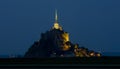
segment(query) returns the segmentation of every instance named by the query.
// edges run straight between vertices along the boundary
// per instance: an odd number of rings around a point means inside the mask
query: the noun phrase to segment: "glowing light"
[[[69,40],[69,34],[67,33],[63,33],[65,34],[62,34],[63,39],[64,37],[64,42],[68,42]]]
[[[101,56],[98,52],[97,56],[100,57]]]
[[[65,44],[62,46],[62,50],[66,51],[70,49],[70,46]]]
[[[94,56],[94,53],[89,54],[92,56]]]
[[[55,29],[59,29],[59,24],[58,23],[54,23],[54,27]]]

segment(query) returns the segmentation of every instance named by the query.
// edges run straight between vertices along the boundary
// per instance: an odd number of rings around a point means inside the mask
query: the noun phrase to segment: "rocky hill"
[[[68,33],[63,31],[63,30],[52,28],[54,29],[50,29],[52,30],[45,32],[47,33],[42,33],[41,35],[41,39],[38,41],[34,42],[34,44],[29,48],[27,52],[26,52],[24,57],[32,57],[30,58],[34,57],[38,57],[36,58],[41,57],[88,57],[97,56],[101,56],[101,54],[93,51],[91,50],[86,49],[88,48],[83,47],[79,47],[79,46],[78,44],[74,44],[70,41],[69,40],[69,35]]]
[[[100,53],[96,52],[95,52],[92,50],[90,50],[84,47],[80,47],[79,44],[75,44],[70,41],[69,38],[69,33],[65,32],[62,28],[58,23],[58,18],[56,13],[55,20],[55,22],[53,26],[50,30],[46,32],[41,34],[41,39],[40,37],[39,41],[34,42],[34,43],[28,50],[25,54],[24,57],[32,58],[47,57],[100,57],[101,55]]]

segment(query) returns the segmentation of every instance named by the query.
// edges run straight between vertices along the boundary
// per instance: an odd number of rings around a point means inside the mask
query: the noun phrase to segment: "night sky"
[[[32,44],[36,41],[40,39],[40,34],[43,32],[45,32],[50,29],[53,25],[54,21],[54,17],[55,9],[59,10],[58,11],[59,23],[63,28],[64,30],[70,34],[70,38],[71,42],[80,44],[87,48],[91,50],[102,52],[120,52],[120,0],[0,0],[0,55],[3,54],[24,54]]]

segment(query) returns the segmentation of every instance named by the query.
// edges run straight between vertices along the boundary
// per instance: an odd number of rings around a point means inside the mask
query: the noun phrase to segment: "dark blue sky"
[[[0,0],[0,54],[24,54],[27,50],[34,42],[40,38],[40,34],[50,29],[52,26],[54,22],[54,13],[56,8],[58,11],[59,18],[59,22],[63,27],[65,31],[69,32],[70,36],[70,40],[74,43],[78,43],[83,45],[91,50],[93,50],[103,52],[120,52],[120,0]]]

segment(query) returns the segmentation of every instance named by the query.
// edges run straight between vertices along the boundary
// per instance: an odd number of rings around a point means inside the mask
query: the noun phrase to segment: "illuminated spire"
[[[57,9],[56,11],[55,9],[55,21],[57,24],[58,20]]]
[[[55,22],[53,27],[54,29],[58,29],[62,30],[62,28],[59,24],[58,21],[58,17],[57,10],[55,10]]]

